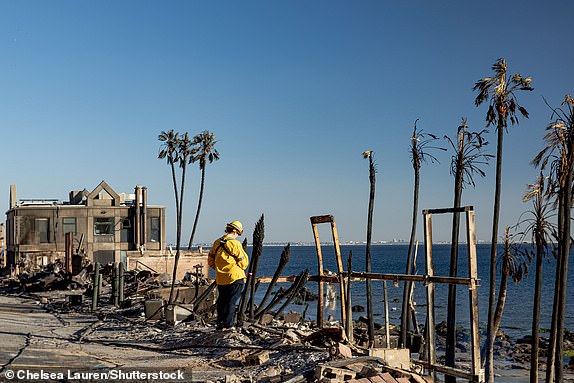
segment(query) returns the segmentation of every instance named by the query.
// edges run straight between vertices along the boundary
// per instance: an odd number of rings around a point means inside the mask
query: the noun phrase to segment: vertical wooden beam
[[[435,337],[435,320],[434,297],[435,288],[433,282],[428,282],[426,287],[427,293],[427,331],[428,357],[428,361],[430,369],[429,373],[430,373],[434,381],[436,381],[436,372],[431,368],[436,362]],[[424,221],[425,248],[426,270],[426,275],[431,277],[435,275],[432,257],[432,214],[423,211]]]
[[[472,374],[478,378],[478,382],[484,382],[484,369],[481,368],[479,325],[478,294],[477,260],[476,247],[475,216],[474,210],[468,210],[466,213],[467,239],[468,264],[469,280],[470,325],[472,362],[471,364]]]
[[[332,234],[335,250],[335,252],[338,270],[338,276],[340,289],[341,301],[341,322],[343,327],[346,328],[346,319],[347,315],[346,308],[346,285],[345,280],[343,274],[344,270],[343,267],[338,234],[335,221],[333,218],[330,223],[331,224]]]
[[[72,271],[72,267],[73,245],[73,232],[69,232],[65,234],[65,254],[64,267],[67,272],[71,273]]]
[[[317,324],[319,328],[323,328],[323,307],[324,303],[323,292],[323,283],[321,278],[324,274],[323,273],[323,265],[321,245],[319,240],[319,236],[317,226],[312,220],[312,226],[313,232],[316,248],[318,260],[318,273],[319,277],[318,286],[317,312]]]

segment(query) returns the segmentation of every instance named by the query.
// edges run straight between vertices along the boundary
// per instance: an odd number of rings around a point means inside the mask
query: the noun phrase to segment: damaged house
[[[28,265],[42,266],[52,262],[57,258],[63,259],[66,251],[65,233],[73,232],[73,247],[78,249],[89,261],[104,264],[116,262],[130,263],[130,258],[141,258],[145,255],[163,256],[165,247],[165,206],[147,206],[147,187],[135,186],[134,194],[117,193],[103,180],[93,191],[70,191],[68,201],[49,199],[16,199],[16,185],[10,185],[10,208],[7,213],[6,230],[6,263],[10,266],[25,261]]]

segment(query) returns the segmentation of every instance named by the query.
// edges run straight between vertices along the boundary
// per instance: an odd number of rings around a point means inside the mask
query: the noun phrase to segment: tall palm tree
[[[158,137],[159,141],[163,142],[160,148],[158,158],[161,159],[167,158],[167,162],[171,169],[172,179],[174,190],[175,196],[176,216],[179,216],[179,198],[176,174],[175,167],[175,163],[179,162],[178,144],[179,138],[179,134],[172,129],[168,131],[162,131]]]
[[[483,178],[486,174],[480,167],[486,165],[493,156],[483,152],[488,142],[482,138],[488,131],[484,129],[479,132],[468,132],[466,119],[463,118],[461,124],[458,128],[456,141],[451,140],[448,136],[445,136],[453,150],[454,153],[451,158],[451,162],[450,173],[455,177],[454,188],[454,202],[453,206],[455,210],[461,207],[462,195],[464,185],[475,187],[474,176],[476,173]],[[456,329],[456,285],[449,285],[447,327],[446,356],[445,365],[455,367]],[[450,277],[457,277],[458,250],[459,230],[460,221],[459,213],[453,212],[453,218],[451,242],[450,267]],[[447,374],[444,381],[454,382],[456,378]]]
[[[369,159],[369,171],[370,189],[368,210],[367,231],[366,256],[366,272],[371,273],[371,253],[370,253],[372,229],[372,222],[374,206],[375,190],[375,185],[376,181],[375,176],[376,171],[373,158],[374,151],[363,151],[363,157]],[[367,305],[368,329],[369,347],[373,347],[375,342],[374,329],[374,325],[372,297],[372,285],[370,279],[366,279]]]
[[[200,190],[197,209],[188,246],[188,250],[191,250],[192,245],[196,230],[202,204],[205,182],[206,165],[220,158],[218,150],[214,147],[217,142],[214,134],[206,130],[194,137],[192,145],[197,146],[198,150],[196,154],[192,156],[191,161],[192,163],[199,162],[199,166],[201,171],[201,179]]]
[[[500,205],[502,167],[502,153],[504,132],[507,128],[509,119],[512,125],[518,124],[517,112],[528,119],[528,113],[525,108],[519,105],[515,93],[520,90],[532,91],[531,78],[516,74],[511,76],[507,74],[507,64],[504,58],[500,58],[492,67],[495,76],[483,78],[475,83],[472,91],[479,91],[474,104],[478,106],[487,101],[489,105],[486,117],[487,126],[496,125],[497,133],[496,175],[490,255],[490,281],[487,332],[487,344],[493,344],[490,339],[495,336],[492,327],[494,319],[495,290],[497,241]],[[492,366],[493,358],[493,351],[487,348],[486,368],[487,382],[491,382],[495,379]]]
[[[173,303],[174,295],[174,291],[177,271],[180,255],[182,223],[182,217],[185,185],[186,171],[188,163],[191,161],[191,157],[197,152],[197,148],[193,144],[189,137],[188,133],[186,131],[177,142],[176,149],[179,163],[181,170],[181,179],[179,195],[179,205],[177,209],[176,253],[174,263],[170,293],[168,301],[169,305]]]
[[[439,138],[434,135],[417,129],[417,125],[418,119],[415,121],[409,149],[412,164],[414,172],[414,180],[413,203],[412,220],[411,231],[407,256],[406,274],[411,275],[413,266],[413,256],[417,225],[420,176],[420,170],[422,163],[428,161],[433,162],[439,162],[437,158],[426,151],[430,149],[446,150],[445,148],[434,146],[428,146]],[[402,347],[406,346],[407,333],[409,328],[410,318],[409,296],[411,290],[412,282],[406,282],[404,285],[402,309],[401,322],[401,335],[399,342]]]
[[[571,217],[572,195],[574,175],[574,99],[568,94],[562,104],[562,108],[553,109],[552,118],[556,119],[546,127],[547,133],[544,138],[548,145],[533,159],[533,164],[543,169],[550,165],[550,172],[554,185],[553,194],[558,202],[558,260],[556,273],[554,303],[546,375],[546,382],[562,381],[563,371],[562,361],[563,353],[563,337],[566,297],[568,263],[571,241]]]
[[[529,190],[523,197],[523,202],[532,201],[532,210],[529,210],[526,217],[519,220],[519,226],[525,225],[524,236],[531,235],[531,243],[534,248],[536,260],[535,279],[535,290],[532,314],[532,330],[531,334],[532,340],[530,374],[530,383],[538,383],[539,339],[540,315],[543,259],[546,254],[553,252],[554,248],[552,240],[557,238],[556,225],[550,221],[554,214],[551,201],[545,187],[545,178],[542,173],[538,176],[537,183],[529,185]]]

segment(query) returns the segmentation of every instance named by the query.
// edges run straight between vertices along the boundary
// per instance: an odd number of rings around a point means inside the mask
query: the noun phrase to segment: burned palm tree
[[[511,76],[507,74],[507,62],[501,57],[492,67],[495,76],[481,79],[474,84],[473,91],[479,91],[474,103],[477,107],[488,101],[489,105],[486,117],[487,126],[496,125],[497,131],[496,174],[490,256],[490,278],[489,301],[487,332],[487,344],[493,343],[489,338],[496,336],[492,329],[494,314],[496,272],[495,268],[496,258],[500,204],[502,169],[502,153],[504,132],[507,128],[509,119],[512,125],[518,124],[517,112],[528,119],[528,113],[525,108],[519,105],[515,94],[520,90],[532,91],[531,78],[516,74]],[[486,382],[494,381],[493,358],[492,350],[487,349],[486,372]]]
[[[558,208],[558,259],[556,273],[552,321],[548,353],[546,376],[546,382],[562,381],[563,371],[562,361],[563,355],[563,338],[566,298],[568,264],[571,241],[571,213],[574,173],[574,99],[568,94],[562,104],[562,108],[553,109],[552,117],[554,120],[546,128],[547,132],[544,138],[547,146],[533,159],[533,164],[543,169],[548,167],[550,171],[550,176],[553,186],[550,190]]]
[[[461,124],[458,128],[457,137],[455,141],[451,140],[448,136],[445,136],[454,152],[451,158],[451,162],[450,173],[455,177],[454,188],[454,207],[451,241],[450,268],[449,276],[453,277],[457,277],[458,251],[458,245],[460,220],[459,213],[455,211],[461,207],[462,195],[464,186],[475,186],[474,176],[477,174],[482,177],[487,174],[480,168],[488,163],[492,155],[484,153],[484,148],[489,143],[482,138],[488,131],[472,132],[468,131],[466,119],[463,118]],[[447,325],[446,362],[447,366],[454,367],[455,363],[456,333],[456,285],[449,285]],[[445,380],[454,382],[455,377],[447,375]]]
[[[250,314],[248,319],[253,320],[255,316],[254,313],[254,298],[258,264],[263,249],[264,231],[264,217],[263,213],[255,226],[253,237],[253,245],[250,263],[249,265],[247,278],[244,289],[241,296],[238,313],[237,312],[239,324],[243,322],[246,313]]]
[[[290,257],[290,244],[287,244],[284,248],[281,254],[278,266],[273,276],[271,281],[268,286],[267,290],[263,298],[259,304],[259,307],[263,307],[267,301],[272,292],[272,291],[276,284],[279,277],[280,277],[281,273],[288,262]]]
[[[409,151],[414,172],[414,181],[413,204],[411,232],[407,256],[406,275],[412,274],[413,253],[417,227],[418,207],[420,175],[420,169],[423,162],[429,161],[433,163],[439,160],[426,150],[430,149],[447,150],[444,148],[430,145],[438,139],[435,135],[418,130],[417,125],[418,120],[415,120]],[[401,322],[401,336],[399,340],[401,346],[406,346],[406,341],[410,320],[409,298],[412,282],[406,282],[404,286]]]
[[[535,289],[532,316],[530,383],[538,383],[539,339],[540,316],[543,258],[554,250],[554,245],[551,240],[556,239],[557,231],[556,225],[551,220],[554,215],[552,203],[546,189],[546,178],[541,173],[538,177],[537,182],[529,185],[529,190],[523,197],[524,202],[532,201],[532,209],[526,212],[526,216],[520,219],[518,225],[524,228],[524,237],[531,235],[531,243],[534,248],[534,254],[530,254],[536,258],[535,281]],[[525,251],[531,251],[528,247]]]
[[[375,187],[376,180],[375,175],[376,171],[373,158],[373,151],[363,151],[363,157],[369,159],[369,173],[370,189],[368,210],[367,231],[366,256],[366,272],[371,273],[371,255],[370,251],[372,231],[372,220],[374,207]],[[371,280],[367,278],[366,281],[367,305],[368,329],[369,347],[374,347],[374,326],[372,296],[372,287]]]
[[[188,250],[191,250],[192,245],[196,230],[202,205],[205,182],[206,166],[208,162],[211,163],[214,161],[219,160],[220,156],[218,151],[215,147],[216,142],[214,134],[206,130],[194,137],[193,141],[193,145],[197,147],[198,150],[191,159],[191,163],[199,162],[199,166],[201,171],[201,177],[200,190],[197,209],[188,246]]]
[[[495,312],[493,326],[493,331],[497,334],[500,324],[504,308],[507,292],[508,279],[511,278],[515,284],[520,282],[527,276],[532,253],[523,251],[521,247],[514,242],[513,237],[509,232],[509,227],[505,228],[505,242],[503,251],[497,262],[498,269],[500,270],[501,276],[499,291]],[[492,343],[489,347],[492,349],[494,345],[494,341],[495,337],[492,337]]]

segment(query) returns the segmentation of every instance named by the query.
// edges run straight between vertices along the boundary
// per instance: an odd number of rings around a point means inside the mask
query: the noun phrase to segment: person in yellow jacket
[[[216,271],[216,282],[218,287],[217,310],[217,330],[223,330],[233,327],[236,308],[239,299],[244,286],[246,277],[245,272],[249,263],[248,257],[241,243],[236,237],[243,235],[243,228],[241,222],[236,221],[227,224],[225,230],[225,235],[217,239],[209,252],[208,259],[209,266]]]

